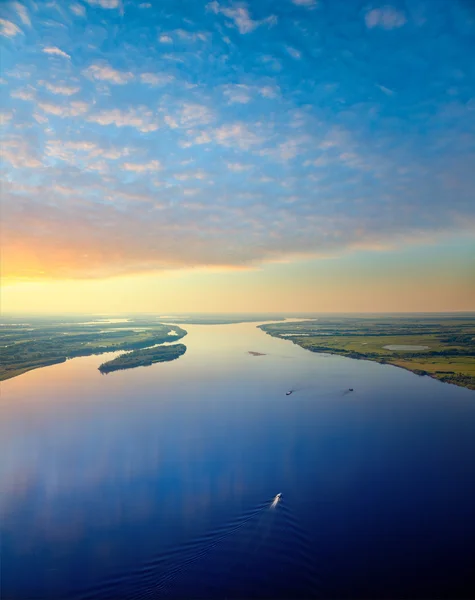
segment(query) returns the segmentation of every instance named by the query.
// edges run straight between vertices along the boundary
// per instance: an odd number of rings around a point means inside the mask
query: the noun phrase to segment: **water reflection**
[[[465,570],[467,551],[474,551],[475,405],[472,392],[379,364],[311,354],[288,342],[265,335],[252,324],[222,326],[187,326],[187,353],[176,361],[101,376],[97,369],[105,355],[80,358],[29,373],[4,383],[1,405],[0,436],[0,471],[4,593],[10,598],[118,597],[154,595],[164,580],[166,596],[209,596],[308,597],[308,593],[337,597],[382,597],[386,578],[393,575],[398,564],[400,592],[412,590],[416,566],[423,572],[422,558],[445,565],[445,582],[433,581],[457,595],[457,585],[471,581]],[[275,511],[276,521],[255,516],[234,531],[259,505],[269,507],[278,492],[284,493]],[[373,571],[371,582],[360,578],[362,556]],[[415,556],[403,552],[409,531]],[[170,571],[181,573],[171,580],[165,579]],[[351,386],[356,390],[348,396],[341,392]],[[294,385],[300,392],[284,395]],[[257,359],[248,350],[266,354]],[[421,594],[431,597],[432,587]]]

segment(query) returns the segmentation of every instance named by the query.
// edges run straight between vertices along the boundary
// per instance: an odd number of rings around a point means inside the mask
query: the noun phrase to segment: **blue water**
[[[252,324],[233,325],[187,326],[186,354],[174,362],[103,375],[97,370],[105,355],[78,359],[25,374],[2,385],[0,436],[1,599],[191,598],[473,598],[475,582],[472,566],[475,555],[475,393],[386,365],[310,353],[287,341],[269,337]],[[282,500],[271,508],[276,493],[282,493]],[[247,351],[263,352],[265,356],[250,356]]]

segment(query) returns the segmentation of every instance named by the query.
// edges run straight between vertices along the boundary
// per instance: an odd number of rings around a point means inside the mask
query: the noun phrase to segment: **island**
[[[173,344],[175,345],[159,346],[140,350],[136,350],[128,353],[122,354],[114,359],[104,363],[99,366],[99,371],[104,374],[114,371],[122,370],[144,366],[149,366],[155,363],[175,360],[185,353],[187,347],[183,344]]]
[[[14,322],[4,318],[0,331],[0,381],[18,376],[30,370],[64,362],[68,359],[117,351],[137,350],[175,341],[184,337],[188,333],[178,326],[163,324],[154,319],[124,319],[119,322],[111,321],[92,321],[82,322],[77,319],[66,320],[58,318],[32,317],[25,319],[16,316]]]
[[[335,354],[349,358],[369,360],[391,365],[409,370],[418,375],[426,375],[444,382],[453,384],[475,390],[475,314],[418,315],[410,315],[341,317],[335,315],[306,321],[265,324],[258,326],[269,335],[291,341],[305,349],[315,352]]]

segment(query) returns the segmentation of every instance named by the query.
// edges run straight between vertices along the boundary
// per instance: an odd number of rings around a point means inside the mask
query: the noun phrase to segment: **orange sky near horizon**
[[[118,313],[233,312],[434,312],[475,310],[475,263],[470,240],[459,237],[434,245],[409,246],[385,251],[354,251],[332,258],[262,264],[250,268],[218,267],[175,270],[95,279],[43,279],[5,282],[2,293],[2,313]]]

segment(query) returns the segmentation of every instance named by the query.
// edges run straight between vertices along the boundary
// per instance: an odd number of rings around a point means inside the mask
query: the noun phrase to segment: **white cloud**
[[[65,84],[56,85],[46,81],[40,81],[39,83],[47,89],[52,93],[66,96],[70,96],[75,94],[80,90],[80,86],[69,86]]]
[[[209,35],[205,32],[189,32],[185,30],[181,29],[176,29],[173,33],[183,40],[192,41],[200,40],[203,41],[207,41]]]
[[[79,116],[85,114],[88,110],[89,106],[86,102],[78,101],[74,101],[67,105],[58,105],[50,103],[44,102],[39,102],[38,107],[42,109],[46,113],[61,117],[62,118],[75,116]]]
[[[89,142],[75,142],[59,140],[49,140],[45,146],[45,155],[68,162],[72,163],[76,162],[78,153],[89,153],[97,148],[96,144]]]
[[[122,85],[127,83],[135,77],[131,72],[120,71],[115,69],[105,62],[99,62],[91,65],[82,73],[90,78],[101,81],[106,81],[115,84]]]
[[[31,27],[31,21],[28,12],[27,8],[18,2],[13,2],[11,6],[14,8],[23,24],[28,26]]]
[[[89,116],[87,121],[97,123],[104,126],[109,125],[114,125],[120,127],[130,126],[135,128],[142,132],[151,132],[157,130],[159,126],[157,119],[153,113],[145,107],[139,107],[135,109],[122,110],[116,109],[104,110],[98,113]]]
[[[407,20],[405,14],[401,11],[399,11],[390,6],[385,6],[378,9],[373,9],[366,13],[365,18],[366,26],[369,28],[380,27],[389,30],[403,26]]]
[[[290,56],[291,56],[295,59],[300,59],[301,57],[301,52],[296,49],[295,48],[290,46],[286,46],[286,49]]]
[[[139,3],[139,8],[146,9],[153,7],[151,3],[141,3],[140,5]]]
[[[389,96],[393,96],[395,92],[392,90],[384,86],[377,84],[375,85],[385,94]]]
[[[227,163],[227,167],[230,171],[237,172],[243,172],[251,169],[252,167],[251,165],[247,165],[240,163]]]
[[[194,140],[194,144],[200,145],[207,144],[212,142],[212,138],[210,136],[207,132],[201,132]]]
[[[71,58],[70,55],[63,51],[57,47],[45,47],[44,49],[43,47],[43,52],[49,55],[61,56],[62,57],[69,59]]]
[[[13,117],[13,112],[11,111],[8,112],[4,111],[2,112],[0,112],[0,125],[4,125],[11,121],[11,120]]]
[[[12,139],[2,140],[2,158],[12,166],[15,168],[36,168],[42,165],[41,161],[36,157],[29,146],[26,141],[21,139],[11,138]]]
[[[317,0],[291,0],[293,4],[304,7],[309,8],[313,7],[317,5]]]
[[[280,93],[280,88],[277,86],[264,86],[259,89],[259,91],[260,95],[266,98],[276,98]]]
[[[175,179],[179,180],[180,181],[186,181],[192,179],[204,180],[208,176],[206,172],[198,169],[199,170],[192,171],[188,171],[185,173],[174,174]]]
[[[92,6],[98,6],[104,9],[114,9],[118,8],[122,5],[121,4],[120,0],[86,0],[87,3]]]
[[[207,124],[213,120],[214,116],[210,109],[203,105],[195,103],[183,103],[174,116],[165,117],[165,122],[173,128],[180,126],[187,128],[191,128]]]
[[[232,20],[240,33],[243,34],[249,33],[261,25],[265,24],[274,25],[277,23],[277,17],[273,15],[261,20],[253,20],[250,15],[246,5],[234,5],[230,7],[223,7],[215,0],[206,5],[207,10],[216,14],[220,13]]]
[[[85,16],[86,11],[84,6],[78,3],[72,3],[69,8],[76,16]]]
[[[100,146],[93,142],[85,140],[79,141],[50,140],[46,143],[45,152],[46,155],[73,164],[83,160],[91,161],[98,158],[102,159],[115,160],[130,155],[130,150],[126,147],[113,147],[105,148]],[[90,167],[93,170],[97,170],[93,165],[99,165],[102,161],[92,163]]]
[[[161,43],[165,43],[168,44],[173,42],[172,38],[169,35],[163,34],[159,36],[159,40]]]
[[[251,146],[260,144],[262,141],[256,134],[249,130],[245,124],[239,122],[234,124],[224,125],[214,130],[214,138],[217,144],[229,147],[232,146],[236,146],[242,149],[249,149]]]
[[[246,104],[251,100],[251,96],[249,94],[249,86],[242,84],[228,84],[223,87],[223,94],[227,97],[230,104],[237,103]]]
[[[48,122],[48,118],[44,115],[42,115],[38,113],[33,113],[33,117],[38,123],[43,124]]]
[[[16,25],[10,21],[0,18],[0,36],[7,37],[13,37],[24,32]]]
[[[133,172],[140,173],[154,171],[161,169],[161,163],[157,160],[153,160],[146,163],[124,163],[122,166],[125,170]]]
[[[141,82],[153,86],[160,85],[164,85],[173,81],[176,78],[172,75],[166,74],[142,73],[140,77]]]
[[[193,196],[198,194],[200,190],[196,188],[184,188],[182,191],[184,196]]]
[[[179,125],[175,118],[172,117],[168,115],[164,117],[164,121],[169,127],[174,129],[179,127]]]
[[[26,101],[30,101],[34,99],[36,90],[30,86],[26,87],[28,88],[24,88],[16,90],[11,93],[11,97],[19,99]]]
[[[298,155],[302,152],[302,147],[309,142],[309,137],[305,136],[299,136],[301,137],[292,138],[277,145],[277,147],[267,148],[260,151],[259,154],[263,156],[268,156],[284,162],[294,159]]]

